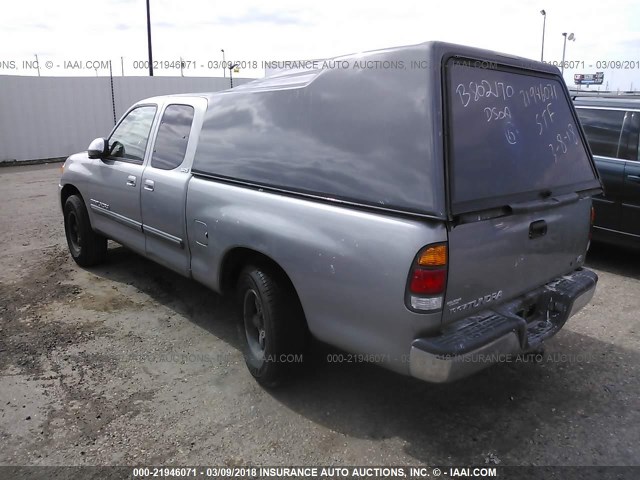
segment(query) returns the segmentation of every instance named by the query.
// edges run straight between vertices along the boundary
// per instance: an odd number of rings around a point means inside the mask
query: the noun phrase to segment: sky
[[[575,41],[567,41],[565,60],[571,62],[565,70],[565,80],[572,87],[574,73],[605,72],[603,89],[640,90],[640,3],[636,0],[616,0],[611,2],[547,0],[453,0],[437,2],[406,0],[381,1],[331,0],[226,0],[150,0],[153,58],[157,62],[154,75],[180,76],[180,58],[186,62],[182,74],[186,76],[222,76],[222,48],[226,59],[241,62],[237,77],[264,77],[265,62],[288,60],[320,59],[368,50],[439,40],[480,47],[540,60],[544,18],[539,11],[546,10],[544,60],[561,63],[565,33],[574,33]],[[107,61],[111,60],[113,75],[148,75],[147,60],[146,1],[142,0],[24,0],[5,4],[0,19],[0,75],[38,75],[34,61],[37,54],[41,75],[54,76],[109,75]]]

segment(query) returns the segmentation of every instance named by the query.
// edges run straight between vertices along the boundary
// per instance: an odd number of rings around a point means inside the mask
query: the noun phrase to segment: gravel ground
[[[326,363],[326,347],[316,347],[307,375],[287,388],[271,391],[259,387],[244,368],[230,301],[113,243],[107,265],[87,270],[77,267],[67,253],[57,195],[58,165],[7,167],[1,169],[0,242],[0,465],[405,465],[640,465],[640,253],[595,245],[587,261],[601,278],[594,300],[548,343],[544,360],[499,364],[466,380],[446,385],[431,385],[368,365]]]

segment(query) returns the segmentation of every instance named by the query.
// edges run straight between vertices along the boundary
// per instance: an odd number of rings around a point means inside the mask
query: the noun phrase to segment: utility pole
[[[115,100],[114,89],[113,76],[112,63],[110,59],[109,62],[109,67],[110,83],[112,102],[112,110],[113,116],[114,124],[115,126],[117,122],[115,106]]]
[[[543,15],[543,27],[542,38],[541,57],[541,61],[545,60],[544,59],[544,44],[545,38],[546,18],[546,12],[544,9],[540,11],[541,15]]]
[[[574,33],[569,33],[564,32],[562,34],[564,38],[563,52],[561,70],[562,75],[564,75],[565,61],[566,44],[567,40],[574,41],[575,41],[575,37]]]
[[[146,0],[147,18],[147,28],[148,50],[149,72],[149,76],[153,76],[153,71],[152,48],[151,34],[150,15],[150,0]]]

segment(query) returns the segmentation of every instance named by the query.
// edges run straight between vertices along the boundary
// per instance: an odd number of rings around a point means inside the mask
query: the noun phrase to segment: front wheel
[[[307,335],[303,312],[294,290],[282,275],[268,268],[256,266],[248,266],[241,272],[238,282],[237,295],[239,315],[239,327],[245,361],[250,372],[262,386],[275,387],[301,367],[305,351]]]
[[[90,224],[88,213],[82,199],[77,195],[72,195],[67,198],[64,207],[64,222],[65,232],[69,250],[74,261],[80,266],[85,267],[96,265],[103,262],[106,258],[107,246],[107,239],[103,236],[93,231]]]

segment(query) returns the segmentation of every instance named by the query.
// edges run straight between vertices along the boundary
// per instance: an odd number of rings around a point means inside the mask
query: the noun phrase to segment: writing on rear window
[[[463,106],[467,107],[471,101],[476,102],[484,98],[501,98],[505,100],[512,97],[514,94],[514,90],[512,86],[506,85],[502,82],[493,82],[493,86],[488,80],[483,80],[479,83],[475,82],[469,82],[468,87],[462,83],[457,86],[456,92],[460,97]]]
[[[558,99],[557,86],[551,83],[539,83],[528,88],[517,90],[524,108],[532,108],[535,112],[535,119],[539,136],[549,129],[554,128],[554,113],[553,102]],[[459,83],[456,88],[456,92],[464,108],[468,107],[471,102],[498,100],[506,101],[515,95],[516,91],[512,85],[496,81],[490,82],[485,79],[478,81],[472,81],[467,84]],[[516,144],[518,140],[518,132],[509,121],[512,119],[512,112],[508,105],[501,105],[495,106],[490,104],[483,108],[484,116],[487,122],[506,120],[504,127],[504,135],[507,142],[512,145]],[[572,122],[566,124],[566,129],[560,128],[552,142],[548,144],[550,153],[556,162],[559,155],[566,154],[570,145],[578,145],[579,140]],[[459,62],[455,65],[469,66]]]
[[[548,189],[563,185],[594,180],[594,173],[570,108],[570,104],[559,81],[549,75],[533,74],[528,71],[476,68],[459,61],[451,61],[447,69],[449,90],[450,160],[452,171],[452,199],[454,204]],[[474,208],[470,204],[466,211]]]

